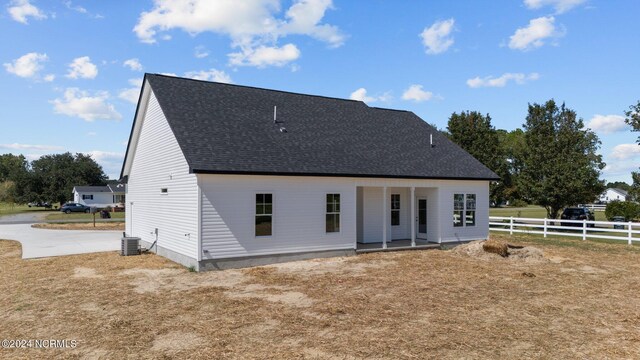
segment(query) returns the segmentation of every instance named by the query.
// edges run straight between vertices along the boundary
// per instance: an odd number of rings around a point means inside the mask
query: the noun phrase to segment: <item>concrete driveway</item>
[[[58,230],[40,229],[32,228],[30,224],[0,224],[0,239],[19,241],[22,245],[22,258],[24,259],[79,254],[120,250],[120,239],[122,235],[122,231],[96,231],[74,230]]]

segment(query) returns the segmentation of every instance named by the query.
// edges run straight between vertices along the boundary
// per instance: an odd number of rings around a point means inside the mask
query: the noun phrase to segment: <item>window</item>
[[[84,195],[83,193],[82,198],[84,200],[93,200],[93,195]]]
[[[392,226],[396,226],[400,225],[400,195],[398,194],[391,194],[391,224]]]
[[[476,194],[466,194],[454,194],[454,202],[453,223],[454,227],[471,226],[475,226],[476,222]]]
[[[326,194],[326,233],[336,232],[340,232],[340,194]]]
[[[114,195],[113,197],[114,203],[124,203],[125,201],[125,195]]]
[[[163,194],[167,194],[168,192],[168,188],[161,188],[161,193]]]
[[[256,194],[256,202],[255,225],[255,236],[272,236],[272,194],[264,193],[262,194]]]
[[[465,226],[475,226],[476,218],[476,195],[474,194],[467,194],[466,197],[466,217]]]
[[[453,223],[454,227],[459,227],[463,226],[462,219],[464,212],[464,194],[454,194],[454,202]]]

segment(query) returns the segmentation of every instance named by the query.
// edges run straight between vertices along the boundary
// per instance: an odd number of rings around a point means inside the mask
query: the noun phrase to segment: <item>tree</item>
[[[523,149],[526,147],[524,134],[523,130],[518,128],[509,132],[505,130],[497,130],[500,140],[500,145],[505,157],[507,165],[508,176],[510,180],[504,190],[505,197],[512,202],[515,200],[524,200],[517,187],[518,182],[517,180],[523,166],[522,163],[522,159]]]
[[[640,131],[640,100],[635,105],[631,105],[627,111],[625,111],[626,119],[625,117],[625,122],[632,127],[632,131]],[[637,141],[640,145],[640,136]]]
[[[617,181],[613,182],[609,182],[606,184],[606,188],[608,189],[613,188],[621,189],[627,191],[628,191],[631,189],[631,185],[628,184],[628,183],[621,181]]]
[[[640,204],[632,202],[615,200],[607,204],[605,211],[605,217],[611,222],[614,216],[623,216],[626,221],[632,221],[640,216]]]
[[[63,154],[45,155],[31,163],[32,177],[30,180],[30,187],[32,192],[40,195],[40,200],[59,202],[61,205],[71,198],[72,190],[74,186],[96,185],[106,185],[107,178],[100,165],[95,162],[89,155],[85,155],[80,153],[73,155],[67,152]]]
[[[16,202],[20,203],[30,201],[26,195],[29,191],[28,189],[29,179],[29,165],[26,159],[23,155],[4,154],[0,156],[0,183],[6,184],[2,191],[6,200],[0,200],[0,202]]]
[[[625,117],[625,122],[631,126],[633,131],[640,131],[640,100],[635,105],[631,105],[627,111],[625,111],[626,119]],[[640,201],[640,172],[632,172],[632,176],[633,182],[629,191],[629,194],[634,201]],[[637,140],[637,142],[640,146],[640,135]]]
[[[584,129],[583,119],[577,119],[575,111],[566,108],[563,103],[559,109],[554,100],[549,100],[543,105],[529,103],[528,114],[524,125],[525,135],[525,146],[522,156],[522,167],[518,181],[518,188],[526,198],[546,209],[548,218],[556,218],[563,207],[594,201],[604,190],[604,182],[599,179],[600,172],[605,166],[600,155],[596,153],[600,146],[600,142],[596,134],[588,129]]]
[[[632,179],[633,183],[628,191],[628,195],[629,195],[631,201],[634,201],[639,202],[640,200],[640,172],[632,172]]]
[[[491,184],[490,189],[490,199],[497,204],[501,202],[505,199],[505,189],[511,185],[507,161],[500,145],[500,137],[498,133],[491,123],[491,118],[489,114],[485,116],[478,112],[474,111],[464,111],[459,114],[454,112],[450,117],[447,125],[448,137],[457,144],[498,175],[502,180]]]

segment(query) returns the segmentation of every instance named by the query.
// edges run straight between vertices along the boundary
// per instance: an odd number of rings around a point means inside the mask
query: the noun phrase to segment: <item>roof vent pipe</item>
[[[274,124],[278,123],[277,122],[277,106],[274,106],[274,112],[273,116]]]
[[[431,133],[430,136],[430,146],[433,147],[434,147],[433,139],[433,135]]]

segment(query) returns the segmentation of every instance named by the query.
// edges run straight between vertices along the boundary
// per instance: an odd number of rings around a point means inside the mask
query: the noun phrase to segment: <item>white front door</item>
[[[417,214],[416,225],[417,238],[422,239],[427,239],[427,198],[418,198],[417,205]]]

